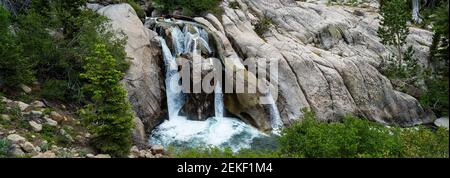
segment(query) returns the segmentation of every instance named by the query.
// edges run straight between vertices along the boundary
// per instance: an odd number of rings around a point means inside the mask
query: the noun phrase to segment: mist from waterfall
[[[160,36],[160,39],[166,71],[166,79],[165,81],[169,118],[152,131],[150,139],[150,144],[160,144],[166,146],[171,145],[183,147],[214,146],[221,148],[230,147],[233,151],[237,151],[243,148],[249,148],[254,138],[267,136],[266,134],[236,118],[224,117],[225,113],[222,87],[220,82],[216,82],[214,94],[214,105],[215,117],[208,118],[206,121],[194,121],[179,115],[181,109],[186,102],[186,94],[182,92],[181,87],[179,84],[180,75],[176,61],[178,55],[190,53],[200,55],[198,48],[205,49],[210,53],[212,52],[208,42],[209,42],[207,31],[191,23],[186,23],[182,31],[178,25],[172,26],[170,31],[172,39],[173,53],[169,47],[165,38]]]

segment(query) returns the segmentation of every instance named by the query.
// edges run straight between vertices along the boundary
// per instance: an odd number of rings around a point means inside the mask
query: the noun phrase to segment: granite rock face
[[[377,32],[380,17],[375,7],[369,6],[365,8],[332,5],[328,6],[320,1],[314,2],[299,2],[292,0],[236,0],[241,6],[237,9],[228,8],[228,0],[223,3],[224,13],[220,21],[209,15],[195,20],[211,27],[224,42],[224,56],[235,63],[240,61],[232,59],[238,56],[246,60],[269,60],[278,62],[278,76],[268,75],[267,80],[276,78],[278,89],[277,105],[284,123],[288,124],[302,116],[301,108],[306,108],[314,111],[320,120],[336,120],[348,114],[366,117],[372,120],[382,123],[406,126],[432,122],[433,118],[432,114],[426,112],[415,98],[406,94],[395,90],[390,81],[377,70],[383,58],[392,54],[395,50],[380,43]],[[411,28],[411,34],[408,38],[408,42],[416,51],[416,56],[427,66],[426,59],[431,41],[432,33],[425,30]],[[267,32],[260,36],[254,30],[256,23],[263,17],[270,17],[273,23]]]

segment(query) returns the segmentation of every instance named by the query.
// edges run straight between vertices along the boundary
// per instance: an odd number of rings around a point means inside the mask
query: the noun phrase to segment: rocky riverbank
[[[81,124],[81,120],[74,115],[72,110],[65,106],[38,100],[28,103],[12,100],[5,97],[0,97],[0,138],[2,143],[6,143],[6,157],[33,158],[111,158],[111,155],[96,153],[88,144],[91,134],[87,132]],[[157,145],[138,148],[136,145],[131,148],[129,158],[160,158],[167,157],[167,154],[162,146]]]

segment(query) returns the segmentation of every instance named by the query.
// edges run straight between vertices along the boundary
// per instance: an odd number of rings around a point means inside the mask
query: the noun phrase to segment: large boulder
[[[125,76],[123,82],[128,93],[129,100],[132,105],[137,117],[139,117],[147,130],[151,129],[161,122],[160,118],[162,118],[164,94],[163,75],[162,77],[163,72],[160,67],[163,63],[161,55],[159,42],[157,39],[157,34],[149,29],[145,28],[143,24],[132,7],[127,4],[116,4],[114,5],[109,5],[99,9],[97,12],[111,19],[111,23],[114,30],[122,31],[127,37],[127,42],[125,46],[125,50],[127,54],[127,59],[130,63],[130,67]],[[141,131],[136,131],[136,133],[141,133]]]

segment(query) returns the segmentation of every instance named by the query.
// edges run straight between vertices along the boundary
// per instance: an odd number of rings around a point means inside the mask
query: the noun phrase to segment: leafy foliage
[[[107,50],[106,44],[97,44],[94,49],[94,53],[87,57],[83,60],[84,66],[83,65],[84,72],[80,74],[83,79],[87,80],[86,84],[83,86],[83,90],[90,96],[92,103],[85,106],[80,112],[85,121],[87,128],[93,135],[92,143],[99,150],[119,157],[126,156],[130,149],[132,143],[131,138],[131,133],[133,126],[133,115],[131,111],[131,107],[126,98],[127,93],[119,83],[124,75],[119,66],[116,60]]]

